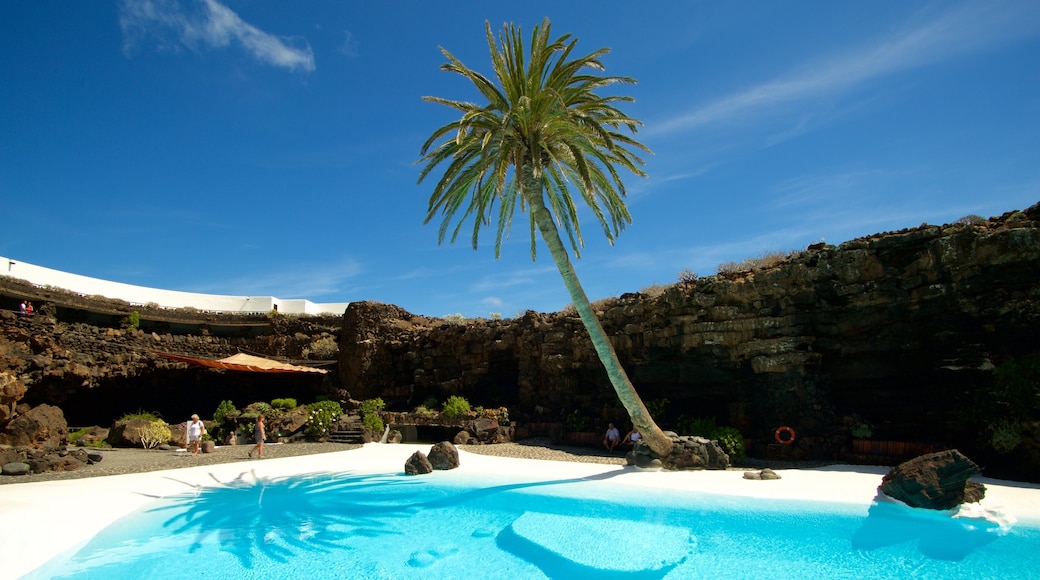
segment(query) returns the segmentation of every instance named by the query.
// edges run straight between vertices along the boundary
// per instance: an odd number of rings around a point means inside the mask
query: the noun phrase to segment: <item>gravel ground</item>
[[[248,458],[247,454],[253,446],[219,446],[212,454],[200,453],[196,458],[183,451],[150,450],[131,448],[102,449],[104,460],[92,465],[86,465],[76,471],[60,472],[50,472],[20,476],[0,476],[0,484],[27,483],[137,473],[197,466],[259,460]],[[533,438],[518,442],[488,445],[463,445],[458,448],[472,453],[493,456],[621,465],[625,464],[623,452],[609,454],[604,450],[589,448],[551,445],[547,438]],[[332,443],[293,443],[289,444],[266,444],[264,448],[265,459],[307,455],[356,449],[359,445]]]

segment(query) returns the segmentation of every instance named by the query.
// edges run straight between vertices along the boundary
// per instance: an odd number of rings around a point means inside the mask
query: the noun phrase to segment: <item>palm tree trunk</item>
[[[620,363],[615,351],[591,305],[581,285],[550,213],[544,204],[539,183],[528,168],[523,168],[523,192],[534,192],[530,195],[523,195],[529,203],[533,218],[552,256],[582,322],[607,373],[609,379],[620,401],[627,411],[633,423],[639,430],[650,449],[663,458],[672,450],[672,442],[655,423]]]

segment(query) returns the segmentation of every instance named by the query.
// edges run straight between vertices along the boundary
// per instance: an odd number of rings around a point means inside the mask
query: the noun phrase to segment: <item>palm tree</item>
[[[653,420],[623,368],[576,275],[558,228],[563,228],[578,259],[583,242],[572,192],[579,194],[596,217],[611,244],[631,218],[624,203],[625,188],[615,167],[619,166],[643,177],[643,161],[633,150],[650,150],[620,130],[623,126],[634,133],[641,124],[618,110],[615,103],[633,101],[629,96],[600,96],[594,91],[616,84],[635,84],[633,78],[591,75],[588,70],[603,71],[600,57],[610,51],[604,48],[582,57],[572,57],[577,40],[565,35],[550,41],[550,24],[547,18],[532,32],[529,56],[525,51],[520,28],[506,24],[497,45],[488,22],[485,27],[496,82],[469,68],[444,48],[440,49],[448,61],[441,69],[459,74],[471,81],[486,101],[485,105],[427,96],[423,100],[443,104],[462,112],[462,117],[437,129],[422,147],[420,183],[439,165],[447,165],[431,196],[425,223],[442,214],[438,243],[442,243],[451,228],[451,242],[455,242],[467,218],[473,217],[472,244],[476,249],[480,229],[495,220],[497,227],[495,256],[499,258],[503,236],[508,234],[516,208],[529,213],[532,260],[536,253],[535,228],[545,242],[618,397],[653,451],[665,457],[673,444]]]

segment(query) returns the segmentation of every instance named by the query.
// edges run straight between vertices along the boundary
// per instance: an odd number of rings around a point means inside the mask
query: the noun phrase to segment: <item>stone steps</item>
[[[362,432],[360,428],[349,428],[330,432],[328,439],[329,442],[349,444],[358,444],[363,443]]]

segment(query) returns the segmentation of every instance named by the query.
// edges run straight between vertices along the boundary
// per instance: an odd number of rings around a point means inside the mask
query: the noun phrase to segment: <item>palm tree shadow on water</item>
[[[215,541],[219,550],[233,554],[244,568],[252,569],[261,555],[280,564],[306,553],[325,553],[352,548],[347,543],[352,537],[400,536],[400,522],[425,509],[451,509],[494,495],[521,489],[605,479],[612,475],[464,488],[428,487],[423,480],[398,474],[347,474],[314,473],[275,478],[258,477],[255,473],[243,473],[233,480],[208,487],[184,484],[192,488],[191,492],[169,498],[160,506],[150,509],[148,513],[172,512],[162,527],[173,535],[195,535],[189,551],[194,552]]]

